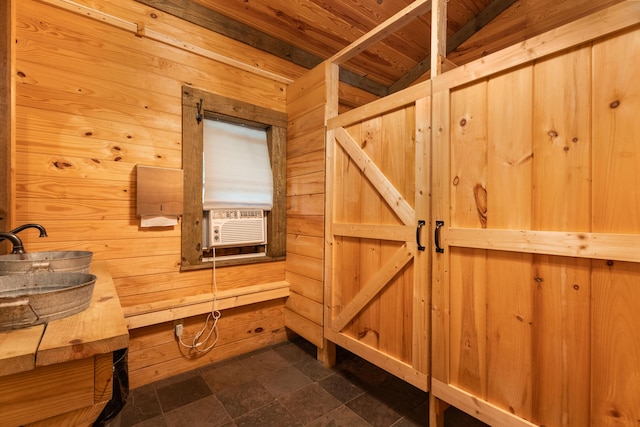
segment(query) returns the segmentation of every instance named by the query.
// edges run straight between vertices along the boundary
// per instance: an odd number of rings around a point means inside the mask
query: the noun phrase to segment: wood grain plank
[[[488,380],[487,375],[487,282],[487,268],[486,251],[466,249],[451,248],[450,261],[451,265],[449,286],[450,300],[449,298],[450,315],[447,337],[451,345],[448,362],[449,368],[449,383],[483,399],[487,397]]]
[[[590,49],[586,47],[538,62],[534,69],[534,100],[533,120],[536,125],[533,131],[534,178],[533,187],[534,229],[554,231],[570,230],[575,232],[590,231],[590,207],[588,203],[591,186],[591,172],[589,163],[591,156],[591,142],[589,132],[591,119],[590,93],[583,88],[589,87],[590,67]]]
[[[354,317],[389,281],[394,276],[409,262],[412,256],[412,252],[403,245],[398,249],[394,255],[385,261],[378,273],[373,276],[363,287],[357,295],[342,309],[340,313],[334,321],[333,326],[336,330],[342,330]]]
[[[492,249],[519,252],[529,252],[539,254],[556,255],[586,258],[619,260],[636,262],[640,261],[640,256],[634,252],[629,251],[628,247],[634,247],[639,244],[640,236],[632,234],[580,233],[541,231],[487,229],[483,230],[473,229],[454,228],[449,230],[446,239],[447,244],[460,247]]]
[[[44,331],[45,325],[44,324],[18,330],[0,332],[0,347],[1,351],[0,356],[1,361],[0,366],[0,377],[16,373],[34,369],[37,349]]]
[[[322,259],[324,255],[323,248],[323,239],[316,237],[299,234],[287,234],[287,249],[288,253],[293,253],[318,259]]]
[[[635,113],[640,107],[640,89],[634,78],[640,66],[640,46],[637,41],[639,32],[637,28],[594,44],[592,57],[593,61],[593,72],[592,79],[593,95],[592,104],[594,119],[592,127],[593,137],[592,161],[593,165],[593,232],[636,234],[640,232],[640,194],[636,191],[622,190],[637,188],[640,184],[639,170],[640,163],[635,142],[640,138],[640,131],[636,123],[637,117]],[[618,61],[621,54],[630,59],[613,68],[610,61]]]
[[[360,151],[356,142],[342,127],[336,130],[336,140],[339,141],[342,147],[349,152],[349,155],[381,194],[388,204],[405,224],[412,224],[415,214],[412,208],[405,199],[400,192],[386,181],[383,174],[380,171],[364,152]]]
[[[323,305],[296,293],[291,293],[287,299],[285,306],[287,309],[300,315],[320,326],[323,326]]]
[[[591,353],[592,346],[591,333],[591,297],[592,293],[591,268],[592,260],[562,257],[535,256],[533,265],[534,301],[533,390],[534,419],[538,424],[553,425],[583,425],[590,423]]]
[[[591,401],[591,420],[596,424],[604,426],[613,426],[622,422],[636,422],[640,417],[640,408],[637,403],[640,392],[640,383],[638,379],[640,353],[637,308],[640,301],[640,294],[637,284],[640,271],[640,264],[612,263],[600,261],[593,264],[592,285],[592,328],[591,377],[592,392]]]
[[[488,222],[487,199],[487,152],[488,146],[487,137],[487,84],[483,80],[451,93],[451,162],[450,190],[451,194],[451,227],[468,227],[485,228]]]
[[[291,253],[287,255],[287,259],[285,263],[285,267],[286,271],[290,271],[316,280],[322,280],[322,259],[313,258]]]
[[[285,279],[290,285],[291,292],[294,292],[305,297],[313,300],[319,303],[323,303],[323,295],[324,289],[322,281],[309,278],[293,272],[287,271],[285,274]]]

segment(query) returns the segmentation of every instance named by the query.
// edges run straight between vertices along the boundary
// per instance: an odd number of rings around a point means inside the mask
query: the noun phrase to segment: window
[[[286,251],[286,114],[184,86],[183,91],[183,150],[184,190],[184,211],[182,225],[182,255],[181,270],[188,270],[211,267],[211,263],[206,261],[208,253],[203,251],[206,234],[202,232],[207,225],[207,216],[203,202],[203,180],[204,168],[203,155],[205,147],[204,140],[204,126],[212,123],[238,125],[247,129],[259,130],[265,134],[272,175],[272,183],[273,205],[270,211],[266,211],[267,237],[267,245],[246,246],[226,249],[222,252],[229,254],[244,254],[243,258],[223,259],[216,259],[217,266],[270,261],[284,259]],[[216,257],[220,253],[216,249]]]

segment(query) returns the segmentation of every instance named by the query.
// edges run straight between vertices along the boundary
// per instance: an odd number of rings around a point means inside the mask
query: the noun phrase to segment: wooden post
[[[0,40],[0,62],[3,70],[0,75],[0,116],[5,125],[0,128],[0,159],[3,159],[1,170],[0,207],[0,231],[12,229],[15,205],[15,158],[13,154],[15,150],[15,58],[14,50],[15,30],[15,11],[16,1],[8,0],[0,5],[0,27],[5,29],[1,31]],[[2,243],[0,253],[7,248],[6,243]]]
[[[447,23],[447,0],[432,0],[432,7],[431,40],[431,78],[441,74],[441,68],[442,58],[446,57]]]
[[[431,80],[442,73],[441,58],[446,57],[447,19],[447,0],[432,0],[431,48],[431,68],[430,74]],[[442,332],[442,324],[437,329],[433,323],[431,338],[432,351],[431,358],[431,379],[435,375],[441,378],[446,376],[446,357],[442,360],[442,352],[447,337],[434,332]],[[429,426],[434,427],[444,427],[444,412],[447,408],[447,404],[434,396],[432,387],[430,385],[430,415]],[[441,158],[438,153],[444,150],[442,143],[446,141],[443,134],[443,117],[439,115],[440,110],[432,113],[432,135],[434,147],[433,158]],[[446,320],[441,317],[444,300],[441,290],[442,278],[438,277],[432,280],[432,287],[436,283],[441,285],[436,287],[437,295],[432,302],[439,308],[440,316],[432,317],[432,321],[440,322]],[[432,206],[432,221],[444,217],[442,200],[438,200]],[[432,271],[442,271],[440,267],[444,261],[440,258],[434,258],[431,263]],[[444,189],[431,188],[435,200],[444,197]],[[432,103],[432,109],[442,107],[438,101]],[[434,168],[431,175],[435,176],[439,171]],[[443,100],[442,92],[435,97]]]

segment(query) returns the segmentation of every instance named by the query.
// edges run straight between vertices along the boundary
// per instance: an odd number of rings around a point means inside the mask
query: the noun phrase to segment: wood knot
[[[60,169],[64,169],[71,168],[73,165],[69,163],[65,162],[54,161],[53,164],[56,168]]]
[[[557,131],[553,130],[550,130],[548,133],[548,134],[551,138],[555,138],[559,136],[558,135]]]
[[[609,107],[612,109],[614,109],[618,107],[619,107],[620,103],[620,101],[618,100],[616,100],[611,103],[610,103]]]
[[[482,227],[482,228],[486,228],[487,224],[487,192],[485,188],[480,184],[476,184],[474,188],[474,196],[477,210]]]

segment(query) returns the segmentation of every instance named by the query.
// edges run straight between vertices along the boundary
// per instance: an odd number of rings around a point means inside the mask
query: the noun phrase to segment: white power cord
[[[217,281],[215,259],[215,248],[213,248],[212,267],[212,290],[213,294],[212,305],[212,309],[209,313],[201,330],[196,333],[191,344],[185,344],[182,339],[183,326],[180,324],[175,326],[175,333],[180,344],[185,347],[200,353],[205,353],[211,350],[216,344],[219,337],[217,323],[221,316],[220,311],[216,309],[217,295]],[[212,344],[202,350],[200,347],[208,342],[214,332],[215,334],[215,338]],[[204,334],[209,324],[210,320],[214,320],[209,331],[205,338],[201,340],[200,339]]]

